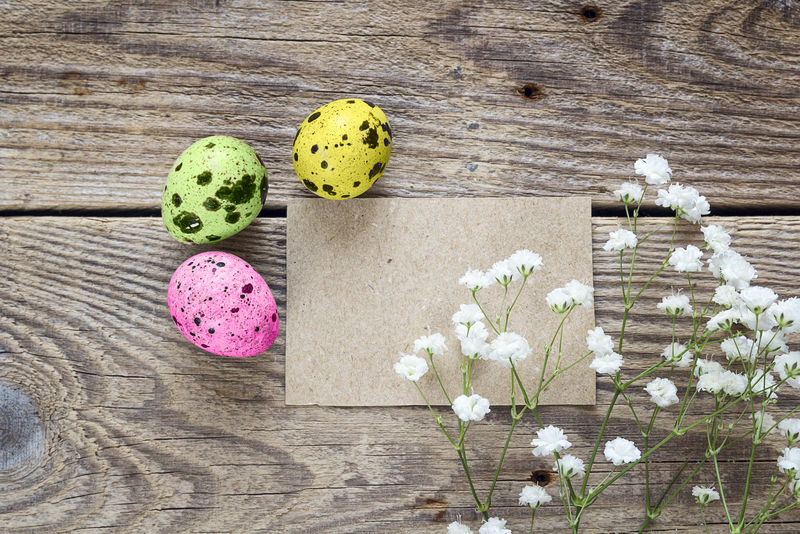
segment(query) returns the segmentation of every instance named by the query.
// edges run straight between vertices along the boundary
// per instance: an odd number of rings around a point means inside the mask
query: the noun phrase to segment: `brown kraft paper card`
[[[461,393],[460,346],[450,318],[460,305],[472,302],[470,291],[457,281],[470,268],[488,270],[494,262],[526,248],[543,256],[543,267],[529,278],[510,319],[509,330],[525,336],[534,352],[517,367],[528,390],[535,389],[544,359],[544,348],[557,328],[560,317],[545,304],[546,293],[574,279],[592,285],[590,200],[585,198],[513,198],[449,199],[427,198],[389,199],[379,198],[336,201],[321,199],[291,199],[288,205],[287,240],[286,403],[292,405],[380,406],[424,404],[415,388],[392,369],[402,353],[413,353],[414,339],[439,331],[447,338],[448,351],[434,360],[451,398]],[[543,404],[590,405],[595,403],[595,374],[587,359],[554,380],[540,399]],[[496,361],[476,360],[472,389],[496,405],[509,405],[510,370]],[[577,307],[568,319],[562,341],[562,369],[586,353],[586,331],[594,327],[593,307]],[[500,309],[503,288],[496,284],[477,293],[490,317]],[[433,404],[447,404],[430,370],[418,383]],[[521,281],[514,281],[509,289],[514,290]]]

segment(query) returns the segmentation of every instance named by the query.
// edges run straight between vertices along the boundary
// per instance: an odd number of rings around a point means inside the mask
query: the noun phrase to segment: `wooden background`
[[[5,1],[0,1],[0,448],[0,532],[442,532],[459,514],[477,530],[478,522],[454,454],[422,408],[360,409],[284,406],[284,336],[265,354],[242,362],[195,351],[172,326],[165,305],[166,285],[174,267],[198,249],[172,241],[159,220],[160,191],[172,162],[196,137],[224,133],[245,139],[261,154],[270,174],[270,191],[265,210],[251,227],[217,247],[246,257],[269,283],[285,318],[285,206],[287,198],[310,195],[294,176],[289,152],[296,127],[310,111],[331,100],[354,95],[374,101],[388,114],[396,138],[389,168],[367,196],[591,196],[593,204],[596,322],[612,334],[619,329],[615,264],[600,248],[621,215],[609,192],[632,175],[632,161],[651,151],[668,157],[677,181],[693,185],[710,198],[714,220],[734,229],[737,248],[753,258],[761,281],[787,296],[798,294],[800,234],[800,4],[791,0],[628,1],[585,4],[570,0],[445,2],[235,1]],[[531,427],[527,422],[514,437],[494,502],[515,532],[526,529],[528,515],[515,501],[532,470],[551,466],[530,454]],[[611,488],[585,519],[586,532],[626,532],[638,528],[643,488],[641,470]],[[641,304],[625,356],[631,372],[652,362],[668,339],[654,302],[678,280],[667,276]],[[544,420],[567,428],[576,453],[584,458],[612,391],[601,378],[596,408],[545,408]],[[474,432],[475,477],[485,492],[510,416],[498,408]],[[652,527],[659,532],[698,532],[697,508],[686,490]],[[653,478],[659,483],[685,458],[701,452],[704,438],[693,435],[657,455]],[[760,449],[755,477],[762,491],[777,456],[777,441]],[[557,499],[536,515],[541,530],[565,531]],[[725,468],[731,497],[739,499],[742,450],[736,449]],[[636,438],[630,414],[620,408],[610,422],[609,434]],[[764,528],[764,532],[798,532],[800,513],[789,513]],[[721,506],[708,510],[714,533],[723,531]],[[680,240],[697,240],[697,227],[682,224]],[[777,411],[789,410],[799,398],[781,395]],[[648,227],[655,227],[664,213],[652,207]],[[657,256],[649,249],[643,256],[650,266]]]

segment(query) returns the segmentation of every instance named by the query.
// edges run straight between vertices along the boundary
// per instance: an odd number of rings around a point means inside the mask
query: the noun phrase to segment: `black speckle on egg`
[[[249,174],[245,174],[231,186],[223,186],[218,189],[215,194],[217,198],[231,202],[238,205],[248,202],[255,194],[256,188],[255,178]]]
[[[201,230],[203,226],[201,219],[193,212],[181,211],[173,218],[173,222],[179,229],[182,233],[192,234]]]
[[[274,312],[271,318],[273,323],[274,322],[277,320],[277,314],[275,313]]]
[[[260,194],[261,206],[265,203],[268,190],[268,180],[266,174],[261,178],[260,189]]]
[[[346,195],[342,195],[341,198],[344,199],[348,198],[351,196],[348,194],[344,194]]]
[[[180,196],[176,193],[175,192],[172,196],[172,202],[174,206],[178,207],[181,205],[182,201]]]
[[[353,187],[356,188],[360,186],[361,184],[361,182],[360,181],[356,181],[353,183]]]
[[[256,326],[255,328],[255,332],[259,332],[260,328],[261,327]]]
[[[216,241],[221,239],[221,236],[215,235],[214,234],[206,236],[206,238],[209,242]]]
[[[362,131],[367,130],[369,127],[369,122],[368,120],[364,120],[362,124],[359,126],[359,130]]]
[[[350,104],[354,104],[355,102],[355,100],[347,100],[347,103]]]
[[[317,146],[316,144],[312,146],[311,149],[310,148],[312,154],[316,153],[318,150],[318,144]]]
[[[219,267],[224,267],[225,265],[225,263],[223,262],[218,262],[216,265]]]
[[[327,162],[328,161],[323,160],[321,163],[321,167],[324,169],[326,169],[328,165]]]
[[[370,107],[375,107],[375,104],[369,101],[365,101],[366,104]]]
[[[318,186],[313,182],[307,179],[304,179],[303,182],[306,187],[313,192],[315,192],[318,190]]]
[[[246,284],[242,287],[242,293],[248,294],[252,292],[253,290],[253,285],[250,283]]]
[[[240,213],[238,212],[231,212],[226,215],[225,220],[227,222],[231,224],[237,223],[240,218]]]
[[[333,186],[332,186],[328,184],[324,184],[323,186],[323,190],[327,193],[332,196],[336,196],[336,192],[334,190]]]
[[[378,146],[378,142],[379,136],[376,128],[369,128],[367,136],[363,139],[363,143],[367,145],[370,149],[374,149]]]
[[[312,122],[318,118],[321,114],[320,112],[314,112],[308,117],[307,122]]]
[[[238,313],[239,309],[238,307],[231,308],[231,313]]]
[[[182,162],[180,163],[176,166],[174,170],[177,172],[178,170],[179,172],[182,167]]]
[[[388,137],[386,138],[384,138],[384,146],[389,146],[390,142]]]
[[[196,179],[197,180],[197,184],[201,186],[204,186],[208,184],[212,181],[212,173],[209,171],[203,171],[205,172],[199,174]]]
[[[376,175],[380,173],[382,167],[382,163],[381,162],[377,162],[369,172],[369,178],[371,179]]]
[[[205,209],[209,211],[216,211],[220,208],[221,204],[217,199],[212,197],[208,197],[202,204]]]
[[[342,136],[342,140],[344,141],[348,140],[348,138],[347,134],[343,134]]]
[[[197,325],[199,326],[201,322],[201,319],[199,317],[195,317],[194,320],[195,325]]]
[[[215,144],[216,143],[210,142],[204,146],[208,149],[214,148]]]
[[[392,131],[390,125],[387,123],[382,123],[381,126],[382,130],[387,133],[390,139],[392,139]]]
[[[294,161],[298,161],[298,154],[296,151],[294,154]]]

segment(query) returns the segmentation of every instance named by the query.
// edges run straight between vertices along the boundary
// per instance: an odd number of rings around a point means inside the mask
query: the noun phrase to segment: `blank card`
[[[472,302],[471,292],[457,281],[470,267],[486,270],[496,261],[506,258],[518,249],[529,249],[543,256],[543,268],[531,276],[512,314],[509,329],[526,337],[534,352],[518,368],[529,392],[535,388],[548,344],[560,319],[545,303],[546,293],[574,279],[592,285],[590,200],[586,198],[374,199],[335,201],[320,199],[290,199],[288,206],[287,239],[286,403],[349,406],[409,405],[424,404],[412,384],[395,373],[393,365],[403,353],[412,353],[415,338],[439,331],[446,337],[449,350],[435,362],[451,397],[461,394],[460,345],[450,318],[460,305]],[[586,360],[553,381],[541,400],[543,404],[595,404],[595,375]],[[477,360],[473,377],[473,391],[489,399],[493,405],[509,405],[510,369],[497,362]],[[586,353],[586,331],[594,327],[593,307],[579,307],[570,315],[562,340],[562,369]],[[502,306],[503,288],[496,284],[477,293],[480,301],[491,317]],[[433,404],[447,404],[431,371],[419,383]]]

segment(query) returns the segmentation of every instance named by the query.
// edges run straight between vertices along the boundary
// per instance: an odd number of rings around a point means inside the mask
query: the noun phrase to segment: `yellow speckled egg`
[[[295,171],[302,182],[309,190],[324,198],[345,199],[361,195],[381,176],[390,158],[392,134],[388,120],[382,110],[371,102],[351,98],[334,101],[321,107],[308,116],[299,127],[293,145],[293,158]]]

